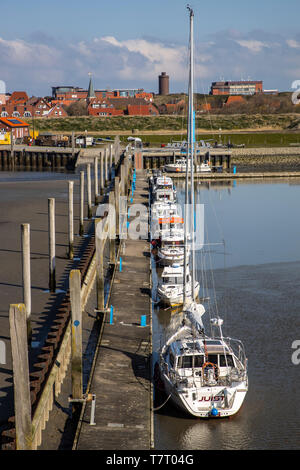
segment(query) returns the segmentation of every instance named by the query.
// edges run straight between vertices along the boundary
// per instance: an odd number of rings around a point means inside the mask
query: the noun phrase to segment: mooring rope
[[[157,411],[163,407],[167,402],[170,398],[171,396],[171,394],[170,394],[162,405],[158,406],[160,407],[153,408],[153,411]]]

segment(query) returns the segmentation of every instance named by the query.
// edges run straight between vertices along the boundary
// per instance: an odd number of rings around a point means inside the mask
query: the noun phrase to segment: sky
[[[0,0],[1,23],[0,32],[0,82],[5,83],[7,92],[24,89],[30,95],[42,96],[51,95],[52,86],[66,85],[87,88],[89,79],[88,73],[92,74],[95,89],[120,88],[142,88],[150,92],[158,93],[158,76],[163,70],[170,76],[170,93],[187,92],[187,50],[189,35],[189,19],[185,1],[181,0],[71,0],[25,0],[15,0],[11,3]],[[249,79],[254,80],[263,80],[264,89],[277,89],[281,91],[292,91],[293,82],[300,80],[300,0],[252,0],[247,2],[239,0],[194,0],[189,3],[194,10],[195,70],[195,92],[208,93],[212,81]]]

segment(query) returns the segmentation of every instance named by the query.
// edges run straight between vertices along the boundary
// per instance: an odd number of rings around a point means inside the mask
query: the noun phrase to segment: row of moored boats
[[[157,289],[158,301],[171,308],[176,306],[176,312],[171,317],[170,323],[159,351],[159,359],[155,367],[157,383],[163,385],[164,391],[177,407],[193,416],[204,418],[228,417],[237,413],[242,405],[248,389],[247,360],[242,342],[223,335],[222,327],[223,321],[219,316],[219,306],[212,311],[210,302],[208,302],[208,314],[205,315],[207,298],[203,295],[200,303],[199,292],[204,286],[197,279],[197,273],[204,273],[206,267],[197,265],[195,253],[194,232],[202,227],[195,227],[194,183],[193,179],[194,171],[195,139],[193,125],[193,73],[191,65],[193,61],[193,10],[188,6],[190,21],[190,60],[188,134],[185,195],[185,213],[182,217],[174,183],[169,176],[156,172],[150,177],[151,205],[151,241],[157,266],[161,266],[162,270]]]
[[[240,341],[223,337],[222,328],[223,320],[215,317],[210,319],[211,334],[206,335],[202,318],[206,309],[198,300],[200,285],[198,280],[193,281],[189,263],[191,254],[190,243],[185,246],[184,229],[184,220],[177,200],[176,191],[172,179],[156,170],[150,178],[151,208],[151,241],[153,248],[152,252],[160,273],[157,289],[157,295],[160,305],[171,308],[176,307],[175,320],[176,327],[169,335],[160,350],[160,359],[156,366],[158,375],[166,393],[176,406],[193,416],[206,418],[231,416],[237,412],[242,404],[248,388],[247,361],[243,345]],[[183,265],[187,259],[187,266]]]

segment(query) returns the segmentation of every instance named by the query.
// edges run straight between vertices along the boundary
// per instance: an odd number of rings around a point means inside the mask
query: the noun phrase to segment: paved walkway
[[[139,450],[150,449],[151,441],[151,405],[152,399],[150,377],[151,325],[150,310],[150,255],[149,244],[147,240],[131,240],[127,239],[125,248],[125,252],[122,256],[122,270],[117,270],[111,296],[110,303],[113,307],[113,324],[110,324],[110,314],[108,313],[99,350],[90,392],[96,395],[96,410],[95,419],[96,425],[90,426],[90,403],[86,408],[77,445],[77,450]],[[144,173],[138,173],[133,203],[148,205],[148,182]],[[141,318],[146,315],[146,326],[141,326]]]

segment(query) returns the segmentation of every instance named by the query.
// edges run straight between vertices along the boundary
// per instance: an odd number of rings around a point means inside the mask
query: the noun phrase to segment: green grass
[[[216,142],[226,145],[230,142],[235,145],[245,145],[245,147],[283,147],[290,146],[290,144],[300,144],[300,133],[262,133],[258,132],[250,133],[240,133],[212,134],[197,134],[197,141],[202,140],[209,141],[212,145]],[[186,138],[186,136],[178,134],[168,135],[147,135],[141,136],[144,144],[148,144],[153,147],[169,143],[173,141],[179,141]],[[120,137],[121,143],[127,143],[127,138],[130,134]]]
[[[86,129],[89,133],[96,132],[121,132],[119,133],[131,132],[134,128],[140,132],[145,131],[167,131],[179,133],[186,128],[186,117],[180,116],[173,116],[162,115],[158,116],[144,116],[146,117],[132,116],[96,117],[87,116],[60,118],[34,118],[34,127],[41,132],[45,131],[62,132],[85,132]],[[291,128],[296,129],[300,119],[299,115],[294,114],[238,115],[226,115],[219,114],[213,115],[203,114],[196,118],[196,128],[218,132],[219,129],[226,130],[261,129],[259,128],[287,129]],[[33,119],[26,119],[32,128],[33,125]]]

